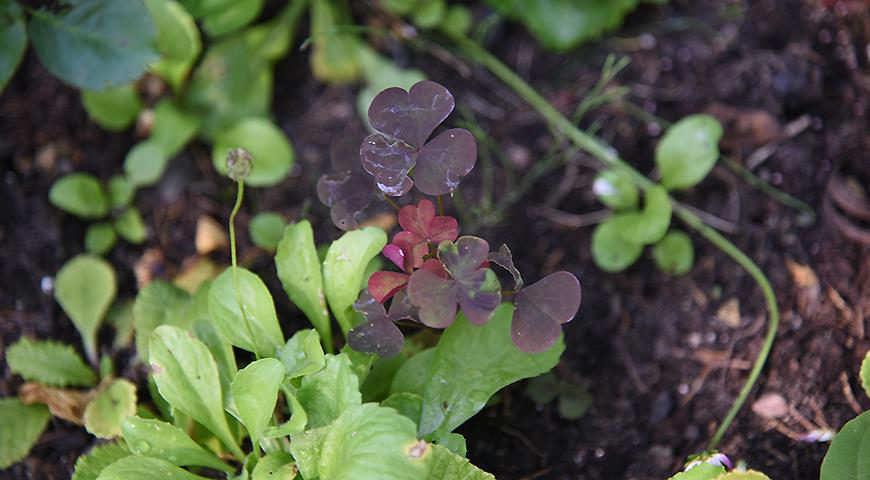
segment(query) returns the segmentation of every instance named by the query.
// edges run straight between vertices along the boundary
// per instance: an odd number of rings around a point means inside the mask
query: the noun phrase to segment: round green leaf
[[[212,36],[220,36],[234,31],[248,24],[258,16],[263,6],[263,0],[235,0],[230,6],[215,14],[206,17],[203,22],[205,30]]]
[[[864,389],[867,395],[870,396],[870,352],[869,350],[862,363],[860,371],[860,378]]]
[[[661,176],[661,184],[668,190],[677,190],[688,189],[703,180],[715,164],[719,156],[718,143],[723,133],[720,123],[713,116],[702,114],[696,114],[683,118],[668,129],[656,148],[655,161]]]
[[[254,244],[266,250],[272,251],[276,250],[284,235],[284,230],[287,224],[283,216],[275,212],[261,212],[253,217],[249,224],[249,233]]]
[[[14,2],[9,1],[0,5],[0,91],[1,93],[13,75],[20,63],[26,49],[27,40],[23,15],[20,7]]]
[[[43,405],[23,405],[18,398],[0,398],[0,445],[0,469],[5,469],[22,459],[26,456],[42,434],[50,418],[49,410]]]
[[[269,186],[277,184],[285,178],[293,163],[294,155],[290,142],[281,130],[268,120],[257,118],[250,118],[240,122],[228,130],[217,135],[213,151],[213,162],[217,170],[223,174],[227,174],[226,158],[228,150],[239,147],[244,148],[252,154],[254,159],[252,171],[246,182],[253,186]]]
[[[682,275],[686,273],[691,269],[694,262],[694,250],[692,242],[689,236],[685,233],[679,230],[675,230],[668,233],[664,238],[654,245],[653,250],[653,257],[655,262],[659,269],[666,273],[673,275]]]
[[[610,273],[621,272],[633,264],[640,256],[643,250],[643,244],[626,241],[620,231],[619,225],[614,220],[614,216],[595,227],[592,238],[592,254],[596,265],[604,271]]]
[[[638,190],[630,179],[624,174],[616,170],[606,170],[598,175],[594,181],[593,186],[593,191],[600,201],[610,207],[616,210],[633,210],[638,208],[639,194]]]
[[[128,207],[115,221],[115,228],[120,236],[127,241],[133,244],[140,244],[145,241],[147,234],[147,230],[143,219],[139,210],[134,207]]]
[[[86,90],[82,92],[82,102],[90,118],[96,122],[105,129],[113,131],[122,131],[131,125],[143,107],[143,105],[133,84],[123,86],[97,91]]]
[[[137,143],[127,154],[124,161],[124,171],[127,178],[134,187],[150,186],[157,182],[163,174],[168,158],[163,149],[153,138]]]
[[[111,177],[108,183],[108,194],[111,205],[114,208],[122,208],[130,204],[135,193],[135,189],[127,179],[120,175],[116,175]]]
[[[86,231],[85,240],[85,249],[90,253],[98,255],[105,255],[113,248],[117,241],[117,236],[114,228],[110,222],[98,222],[90,225]]]
[[[116,282],[115,271],[109,263],[98,257],[83,254],[75,257],[66,263],[56,275],[55,298],[69,317],[81,335],[88,358],[92,363],[96,363],[96,333],[116,293]]]
[[[49,71],[63,80],[82,89],[99,90],[129,83],[138,78],[157,57],[153,47],[155,36],[154,26],[148,11],[142,2],[136,1],[123,2],[115,0],[78,0],[70,10],[60,15],[54,15],[45,10],[34,11],[28,29],[29,37],[42,63]]]
[[[274,480],[295,479],[298,473],[295,468],[295,463],[292,454],[280,451],[269,453],[269,454],[259,460],[252,473],[252,480]]]
[[[423,29],[431,29],[439,26],[444,19],[447,10],[447,6],[445,0],[429,0],[419,6],[413,14],[413,22],[419,27]]]
[[[465,35],[470,30],[474,20],[471,11],[464,5],[455,4],[450,6],[440,27],[444,31],[452,35]]]
[[[156,27],[156,45],[157,49],[164,59],[168,60],[185,62],[194,59],[199,53],[201,49],[200,35],[193,18],[184,8],[181,4],[173,0],[145,0],[145,4],[149,11]]]
[[[49,192],[49,200],[55,206],[83,219],[95,219],[103,217],[108,213],[108,201],[100,183],[93,175],[85,173],[73,173],[64,176],[54,183]]]
[[[136,412],[136,386],[124,378],[114,381],[105,389],[100,392],[86,407],[83,418],[86,429],[91,433],[100,438],[113,438],[121,435],[121,422]]]

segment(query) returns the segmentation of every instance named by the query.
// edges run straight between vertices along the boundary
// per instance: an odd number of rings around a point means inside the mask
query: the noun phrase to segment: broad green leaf
[[[159,102],[154,109],[154,122],[150,137],[162,150],[166,157],[170,158],[174,156],[191,140],[198,130],[200,121],[196,116],[179,108],[171,101],[166,99]]]
[[[92,386],[96,380],[94,372],[84,362],[76,351],[69,345],[51,341],[36,341],[23,337],[19,341],[10,346],[6,352],[6,361],[11,371],[30,381],[36,381],[47,385],[59,387],[72,386]]]
[[[341,237],[330,245],[323,263],[323,276],[325,292],[330,307],[345,335],[355,326],[356,315],[352,308],[353,303],[357,300],[362,280],[366,267],[370,260],[379,254],[387,242],[387,234],[382,230],[375,227],[365,227],[365,228],[344,233]]]
[[[204,480],[204,477],[195,475],[165,460],[149,457],[133,455],[119,460],[105,468],[99,475],[98,480],[165,480],[169,479],[176,480]]]
[[[60,15],[54,15],[45,10],[33,11],[28,28],[29,37],[43,65],[52,73],[66,82],[83,89],[100,90],[126,84],[136,80],[157,57],[153,47],[155,39],[155,29],[149,13],[142,2],[120,2],[116,0],[78,0],[71,10]]]
[[[312,72],[317,79],[325,83],[340,84],[354,82],[359,78],[361,71],[357,53],[362,43],[355,34],[342,32],[341,28],[352,24],[347,4],[325,0],[314,0],[310,2],[311,14],[311,37],[313,45],[310,57],[310,63]]]
[[[831,444],[821,466],[821,480],[867,480],[870,476],[870,410],[846,423],[838,433]]]
[[[494,476],[478,468],[470,463],[467,459],[452,452],[447,448],[441,445],[432,445],[432,458],[430,462],[429,474],[427,478],[433,480],[495,480]]]
[[[295,461],[292,455],[285,452],[278,451],[270,453],[259,460],[252,473],[251,480],[291,480],[296,478],[297,470],[295,466]]]
[[[453,325],[445,330],[437,346],[429,369],[426,375],[426,382],[422,395],[424,401],[419,433],[423,436],[434,433],[436,437],[450,432],[482,409],[491,396],[504,387],[522,379],[536,376],[546,372],[555,366],[564,348],[564,343],[560,340],[547,351],[537,354],[523,353],[512,344],[510,331],[513,309],[510,304],[501,304],[487,324],[480,326],[473,325],[463,315],[459,315]]]
[[[442,446],[459,457],[465,458],[467,453],[467,446],[465,437],[457,433],[451,432],[434,439],[438,445]]]
[[[402,392],[408,392],[420,395],[425,391],[427,376],[436,352],[436,348],[429,348],[413,356],[404,363],[396,373],[390,388],[390,395]]]
[[[862,363],[860,371],[860,377],[864,390],[869,397],[870,395],[870,352],[869,350]]]
[[[643,250],[643,244],[625,241],[613,216],[601,223],[593,230],[591,250],[595,264],[602,270],[609,273],[621,272],[633,264],[640,256]]]
[[[195,322],[193,328],[196,335],[208,348],[215,360],[218,367],[221,386],[226,404],[227,397],[231,395],[231,384],[236,375],[238,370],[231,344],[216,330],[212,322],[207,317]],[[198,292],[194,300],[194,304],[198,303],[198,298],[201,292]],[[207,296],[207,290],[204,295]]]
[[[161,56],[160,61],[150,67],[151,71],[163,78],[177,91],[181,88],[192,66],[202,49],[199,31],[193,18],[184,8],[181,4],[173,0],[144,0],[153,18],[157,32],[157,38],[156,47]]]
[[[299,402],[308,416],[308,428],[317,428],[328,425],[348,409],[361,404],[358,379],[351,369],[351,362],[345,353],[337,355],[326,355],[326,367],[315,373],[303,377],[300,387],[296,393]]]
[[[131,244],[140,244],[144,242],[147,236],[147,228],[138,208],[131,206],[124,210],[115,220],[114,226],[119,236]]]
[[[178,466],[202,466],[224,471],[230,473],[234,472],[233,468],[223,462],[212,453],[207,451],[191,439],[184,431],[173,425],[157,420],[141,418],[137,416],[130,416],[122,424],[122,435],[130,450],[137,455],[162,459]]]
[[[674,275],[682,275],[688,273],[691,269],[694,262],[694,248],[690,237],[685,233],[678,230],[673,230],[653,246],[653,257],[655,262],[659,269],[666,273]]]
[[[96,334],[116,294],[116,280],[115,271],[109,263],[98,257],[80,254],[67,262],[57,274],[55,285],[55,298],[72,321],[82,337],[87,359],[95,364],[97,359],[96,344]]]
[[[251,363],[238,372],[231,385],[231,389],[234,401],[241,420],[247,429],[251,437],[255,441],[260,438],[274,412],[280,386],[284,376],[284,368],[282,363],[274,358],[264,358]]]
[[[319,475],[319,462],[324,441],[329,430],[328,426],[323,428],[307,429],[292,436],[290,444],[290,451],[296,460],[298,468],[304,479],[316,479]]]
[[[419,343],[407,338],[400,353],[394,357],[384,358],[379,357],[375,358],[368,373],[363,382],[360,389],[364,402],[377,401],[382,400],[388,396],[392,384],[400,368],[410,359],[416,356],[421,351],[421,347]]]
[[[0,398],[0,445],[0,469],[5,469],[24,458],[36,443],[46,426],[50,418],[48,408],[42,405],[24,405],[16,398]]]
[[[715,478],[715,480],[770,480],[770,478],[762,473],[756,471],[750,470],[748,471],[732,471],[721,475]]]
[[[334,480],[401,480],[425,478],[432,455],[431,445],[416,439],[415,425],[408,419],[400,415],[393,409],[380,407],[374,404],[365,404],[348,409],[329,426],[322,442],[317,468],[320,478]]]
[[[638,208],[639,194],[637,187],[633,183],[631,179],[621,172],[616,170],[606,170],[598,175],[593,182],[593,191],[601,202],[617,211],[622,210],[633,210]]]
[[[117,242],[117,236],[114,228],[112,224],[108,222],[100,222],[89,225],[85,237],[85,250],[96,255],[104,255],[112,249]]]
[[[207,428],[238,458],[244,457],[228,425],[223,407],[221,387],[216,363],[205,344],[179,328],[163,324],[152,332],[149,346],[152,374],[161,396],[173,407],[192,418]]]
[[[129,127],[136,119],[143,106],[134,84],[129,84],[123,86],[97,91],[86,90],[82,92],[82,102],[89,117],[106,130],[115,131],[122,131]]]
[[[97,445],[91,449],[88,453],[79,457],[76,462],[72,480],[96,480],[102,471],[111,464],[132,454],[121,442],[111,442]]]
[[[132,201],[135,194],[135,189],[125,177],[120,175],[116,175],[111,177],[108,183],[108,196],[110,203],[113,208],[122,208],[128,206]]]
[[[209,310],[212,321],[219,332],[234,346],[253,352],[262,357],[275,357],[279,348],[283,346],[284,338],[279,325],[272,298],[266,286],[256,274],[240,267],[227,269],[212,283],[209,293]],[[235,270],[237,278],[233,279]]]
[[[643,245],[656,243],[663,238],[670,224],[672,212],[672,208],[668,194],[662,187],[656,186],[649,189],[645,195],[645,204],[643,210],[638,212],[620,213],[613,216],[611,220],[615,225],[624,241]]]
[[[715,465],[707,463],[701,463],[683,472],[676,474],[668,480],[712,480],[718,478],[726,472],[725,468],[719,465]]]
[[[125,379],[119,379],[114,381],[97,394],[95,398],[89,402],[84,412],[83,419],[87,431],[100,438],[113,438],[121,435],[121,422],[127,417],[136,414],[136,386]]]
[[[127,154],[124,160],[124,170],[126,177],[134,187],[140,187],[153,185],[160,179],[162,175],[169,158],[164,152],[161,147],[154,139],[150,138],[136,144]]]
[[[218,13],[206,17],[203,22],[205,30],[212,36],[220,36],[235,31],[256,19],[260,12],[263,6],[263,0],[237,0],[229,6]]]
[[[246,182],[253,186],[270,186],[278,184],[286,177],[294,161],[294,153],[289,140],[281,129],[268,120],[259,118],[249,118],[241,121],[230,128],[216,135],[213,150],[213,162],[216,169],[223,174],[227,173],[226,159],[227,153],[230,149],[241,147],[249,151],[254,159],[252,171]]]
[[[307,414],[303,408],[289,388],[283,387],[285,397],[292,414],[291,418],[279,426],[269,427],[263,430],[263,438],[275,438],[295,435],[305,430],[308,423],[308,419]]]
[[[422,397],[418,394],[407,392],[400,392],[392,395],[385,399],[381,404],[382,407],[393,408],[401,415],[411,420],[415,425],[419,425],[422,411]]]
[[[332,342],[330,319],[326,304],[321,267],[314,242],[311,224],[305,220],[286,226],[282,239],[278,245],[275,261],[277,272],[285,291],[290,299],[306,316],[322,337],[327,349],[331,348]]]
[[[322,369],[325,365],[325,356],[321,346],[318,333],[314,329],[299,330],[290,338],[281,350],[278,355],[284,367],[284,373],[288,380],[314,373]]]
[[[49,200],[54,206],[83,219],[96,219],[106,216],[109,210],[107,198],[99,181],[93,175],[85,173],[71,173],[57,180],[52,186],[49,192]]]
[[[705,178],[715,164],[719,156],[718,144],[723,132],[721,125],[714,117],[704,114],[697,114],[685,117],[670,127],[662,138],[656,149],[655,156],[655,161],[661,176],[661,184],[668,190],[681,190],[690,188]]]
[[[254,216],[249,223],[249,233],[253,243],[263,249],[274,252],[277,248],[283,237],[285,228],[287,224],[283,216],[276,212],[268,212],[262,212]]]
[[[171,325],[185,329],[190,326],[185,313],[190,303],[190,296],[183,290],[163,280],[155,280],[139,291],[133,307],[133,312],[136,335],[136,348],[139,358],[146,363],[149,357],[149,343],[152,332],[161,325]]]
[[[4,90],[7,83],[12,78],[26,51],[27,39],[23,14],[21,8],[14,2],[8,1],[0,5],[0,94]]]

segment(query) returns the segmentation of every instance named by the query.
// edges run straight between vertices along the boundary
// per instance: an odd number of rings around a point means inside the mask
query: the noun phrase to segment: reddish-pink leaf
[[[382,271],[377,271],[370,276],[368,282],[368,289],[373,298],[379,303],[383,303],[401,289],[408,283],[408,274],[396,272]]]
[[[392,261],[396,265],[403,270],[406,271],[405,266],[405,255],[403,249],[394,243],[386,244],[382,250],[382,254]]]
[[[394,87],[380,92],[373,100],[368,111],[369,121],[374,129],[419,149],[437,126],[441,124],[452,111],[454,107],[454,98],[446,88],[432,81],[424,80],[413,85],[409,91]]]
[[[359,312],[365,317],[366,321],[352,329],[348,334],[347,339],[349,345],[355,350],[367,353],[376,354],[382,357],[392,357],[400,352],[404,342],[403,334],[387,314],[383,306],[378,302],[367,292],[363,291],[354,306],[355,310]]]
[[[519,291],[514,298],[515,308],[511,329],[511,335],[514,343],[521,350],[531,353],[543,352],[551,347],[557,340],[561,331],[561,324],[571,321],[578,311],[581,300],[581,290],[579,282],[573,274],[560,270]]]
[[[446,240],[451,241],[456,240],[458,233],[458,223],[455,218],[447,216],[435,216],[435,206],[429,199],[423,199],[416,205],[407,205],[401,208],[398,217],[400,226],[407,232],[414,235],[410,239],[415,242],[429,242],[437,245]]]

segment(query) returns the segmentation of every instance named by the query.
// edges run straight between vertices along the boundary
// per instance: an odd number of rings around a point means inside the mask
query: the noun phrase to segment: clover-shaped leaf
[[[500,286],[494,272],[484,267],[489,249],[487,241],[475,237],[465,236],[459,238],[456,243],[445,241],[439,245],[438,257],[452,278],[440,278],[428,270],[420,269],[411,275],[408,285],[408,293],[411,303],[420,308],[420,321],[428,326],[436,328],[444,328],[452,324],[457,312],[457,303],[471,322],[479,325],[487,322],[501,300]]]
[[[520,350],[530,353],[538,353],[548,350],[558,339],[561,332],[561,324],[571,321],[579,309],[581,298],[581,290],[579,282],[573,274],[560,270],[519,291],[513,299],[516,307],[511,326],[511,336],[514,343]]]
[[[447,216],[436,216],[433,202],[423,198],[417,205],[407,205],[401,208],[398,215],[398,221],[411,245],[415,247],[420,244],[431,243],[437,245],[444,241],[455,241],[458,235],[458,223],[455,218]]]
[[[453,129],[445,131],[429,142],[425,142],[435,129],[452,112],[454,105],[453,97],[446,88],[434,82],[424,80],[413,85],[409,91],[395,87],[386,89],[375,97],[369,109],[369,122],[377,132],[363,140],[360,150],[363,168],[374,176],[379,189],[389,196],[401,196],[408,192],[416,181],[419,191],[429,195],[442,195],[452,192],[458,185],[460,180],[472,170],[476,160],[476,143],[471,133],[463,129]],[[408,174],[416,168],[413,181]]]
[[[320,177],[317,184],[317,193],[320,201],[329,207],[332,220],[337,227],[343,230],[355,229],[358,225],[358,217],[364,209],[368,207],[375,195],[376,189],[371,177],[364,171],[360,162],[359,143],[358,139],[347,139],[339,142],[333,148],[331,156],[331,163],[333,171]]]
[[[410,273],[383,271],[376,271],[370,277],[368,283],[368,289],[371,294],[378,303],[382,303],[392,297],[406,286],[410,277]],[[443,265],[437,259],[428,259],[420,265],[420,270],[424,270],[429,272],[436,277],[444,279],[447,275]],[[406,270],[403,268],[404,271],[411,272],[410,268]],[[384,250],[386,250],[391,245],[387,245]]]
[[[512,275],[515,284],[514,289],[518,290],[522,288],[524,284],[521,273],[518,270],[513,263],[512,254],[506,244],[502,244],[498,252],[492,252],[487,256],[488,261],[495,263],[505,269]]]
[[[350,331],[347,338],[348,344],[355,350],[366,353],[376,354],[382,357],[391,357],[397,355],[401,350],[404,343],[404,338],[400,330],[389,316],[383,305],[374,298],[367,291],[363,291],[353,308],[365,317],[366,322],[357,326]]]

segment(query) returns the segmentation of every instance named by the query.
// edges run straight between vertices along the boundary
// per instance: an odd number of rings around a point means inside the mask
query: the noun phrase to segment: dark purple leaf
[[[428,271],[420,269],[413,273],[409,279],[407,292],[411,303],[419,308],[420,321],[427,326],[434,328],[445,328],[452,324],[455,318],[457,309],[457,291],[458,285],[454,279],[443,279]]]
[[[502,267],[512,275],[515,283],[514,290],[520,290],[523,286],[524,283],[521,274],[515,266],[512,259],[512,253],[506,244],[502,244],[498,252],[492,252],[487,256],[488,260]]]
[[[419,309],[413,305],[410,301],[406,291],[402,290],[395,294],[389,308],[388,314],[391,319],[395,321],[402,320],[408,320],[419,323]]]
[[[419,190],[425,194],[435,196],[448,194],[457,188],[462,178],[466,176],[474,167],[477,156],[476,142],[471,133],[464,129],[450,129],[442,133],[424,145],[417,157],[417,166],[414,172],[414,180]]]
[[[354,309],[363,315],[366,321],[351,330],[348,334],[347,340],[349,345],[355,350],[367,353],[376,354],[382,357],[391,357],[396,355],[401,351],[404,341],[402,333],[387,314],[383,306],[379,303],[367,292],[363,291],[358,300],[354,304]]]
[[[373,100],[368,111],[369,121],[374,129],[387,135],[398,139],[417,149],[421,147],[437,126],[441,124],[452,111],[454,107],[454,99],[446,88],[432,81],[424,80],[413,85],[409,92],[397,87],[389,88],[379,93]]]
[[[569,272],[561,271],[552,274],[519,291],[514,298],[515,310],[511,327],[511,335],[514,343],[520,350],[530,353],[542,352],[550,348],[557,340],[561,331],[561,324],[571,321],[578,311],[581,300],[581,287],[576,277]]]
[[[358,227],[358,217],[378,193],[373,180],[364,170],[360,162],[359,151],[359,143],[357,139],[339,141],[332,150],[331,161],[333,171],[321,176],[317,184],[317,194],[321,202],[331,208],[330,213],[334,224],[343,231]]]
[[[399,140],[392,139],[378,132],[365,138],[360,146],[360,155],[363,168],[374,177],[378,187],[384,194],[391,196],[400,196],[410,191],[414,183],[408,176],[408,172],[414,167],[416,154],[415,150]]]
[[[442,242],[439,246],[438,256],[445,268],[457,281],[461,282],[472,276],[474,272],[478,271],[486,261],[489,251],[488,243],[484,240],[476,237],[468,236],[463,236],[458,239],[455,244],[448,242]]]

